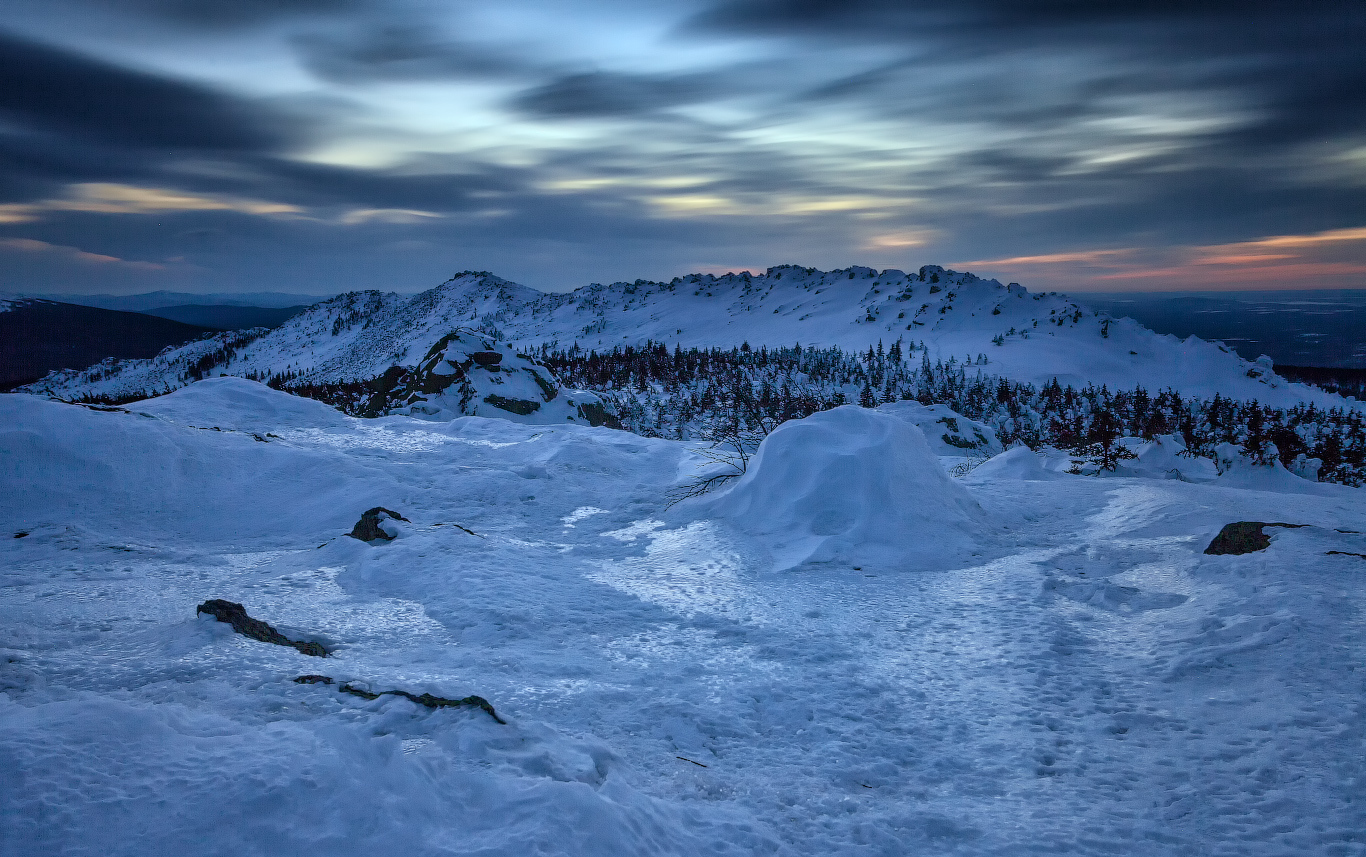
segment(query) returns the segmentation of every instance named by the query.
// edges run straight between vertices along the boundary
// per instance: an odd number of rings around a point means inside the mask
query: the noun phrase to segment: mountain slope
[[[0,390],[34,381],[57,369],[81,370],[107,357],[126,358],[150,358],[169,346],[182,344],[211,332],[208,328],[131,312],[116,311],[30,298],[3,300],[4,309],[0,313]]]
[[[1269,364],[1247,362],[1220,344],[1158,335],[1129,319],[1113,320],[1059,294],[1031,294],[1021,287],[927,265],[915,273],[858,267],[828,272],[783,265],[760,275],[693,275],[668,282],[594,284],[567,294],[545,294],[483,272],[467,272],[412,298],[372,291],[349,293],[316,305],[241,348],[212,371],[258,377],[285,374],[316,384],[375,379],[392,366],[414,366],[435,342],[459,326],[478,327],[524,348],[544,343],[600,350],[650,340],[685,346],[814,345],[863,350],[880,342],[924,343],[932,360],[985,355],[985,373],[1039,385],[1057,377],[1062,383],[1175,389],[1189,396],[1225,396],[1283,406],[1306,401],[1341,405],[1341,399],[1276,378]],[[31,389],[44,394],[125,396],[139,392],[146,378],[158,377],[157,388],[176,387],[192,379],[175,375],[176,354],[157,358],[163,364],[105,368],[98,377],[74,374],[48,379]]]

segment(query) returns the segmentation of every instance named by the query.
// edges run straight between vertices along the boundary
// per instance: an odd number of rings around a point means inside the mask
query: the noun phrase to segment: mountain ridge
[[[541,346],[603,350],[651,341],[693,348],[800,344],[858,350],[899,340],[923,344],[929,358],[972,358],[991,374],[1040,385],[1056,378],[1065,383],[1176,389],[1189,395],[1215,395],[1287,405],[1306,401],[1339,406],[1344,400],[1276,377],[1268,361],[1246,361],[1221,344],[1156,334],[1130,319],[1114,319],[1056,292],[1030,294],[1024,287],[928,264],[913,273],[856,266],[830,271],[784,264],[759,274],[693,274],[666,282],[641,280],[584,286],[568,293],[544,293],[483,271],[463,271],[430,290],[409,296],[375,290],[345,293],[312,306],[271,332],[239,337],[217,363],[207,357],[212,349],[194,343],[150,359],[49,376],[28,391],[64,397],[131,394],[140,389],[173,389],[195,379],[185,372],[192,356],[202,372],[265,378],[283,374],[311,383],[355,382],[376,378],[393,366],[414,366],[437,340],[459,327],[476,328],[526,349]]]

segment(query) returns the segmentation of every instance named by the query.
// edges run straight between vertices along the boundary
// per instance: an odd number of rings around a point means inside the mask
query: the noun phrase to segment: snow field
[[[110,414],[18,396],[0,397],[0,515],[21,537],[0,542],[0,853],[837,854],[1364,854],[1360,785],[1366,775],[1365,560],[1327,550],[1366,553],[1364,526],[1362,491],[1329,485],[1286,494],[1273,478],[1241,486],[1144,478],[1089,478],[1030,468],[1016,449],[956,481],[928,469],[934,457],[908,423],[877,412],[829,412],[782,428],[732,493],[664,509],[666,492],[694,469],[687,445],[578,426],[534,427],[472,417],[439,424],[395,417],[363,422],[238,379],[217,379]],[[772,571],[777,529],[819,526],[835,492],[880,549],[864,557],[854,540],[790,571]],[[210,596],[236,600],[292,637],[321,640],[336,652],[325,660],[245,639],[193,610]],[[289,679],[306,672],[443,696],[484,695],[510,725],[469,710],[428,710],[392,696],[370,702]],[[1313,524],[1274,532],[1266,552],[1232,557],[1200,553],[1221,525],[1239,519]],[[394,543],[372,546],[342,537],[363,510],[377,504],[408,516]],[[976,536],[923,561],[914,546],[963,524],[990,529],[992,551],[975,558]]]

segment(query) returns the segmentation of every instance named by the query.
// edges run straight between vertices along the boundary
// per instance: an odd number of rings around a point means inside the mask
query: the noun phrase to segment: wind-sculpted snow
[[[984,553],[993,536],[987,517],[968,493],[947,476],[919,428],[896,416],[851,405],[781,425],[763,441],[744,475],[720,497],[705,505],[706,512],[760,538],[771,553],[775,570],[785,570],[811,563],[863,568],[883,573],[961,566]]]
[[[415,366],[439,339],[460,327],[478,328],[525,351],[540,345],[602,350],[650,341],[683,346],[836,346],[857,352],[880,343],[923,344],[931,360],[984,361],[989,373],[1040,386],[1057,377],[1063,384],[1177,390],[1188,396],[1223,396],[1285,407],[1307,401],[1329,408],[1342,400],[1302,385],[1287,384],[1263,364],[1245,361],[1220,344],[1158,335],[1129,319],[1111,320],[1059,294],[1031,294],[1023,288],[929,265],[914,273],[858,267],[825,272],[788,265],[768,269],[764,274],[692,275],[667,282],[593,284],[566,294],[544,294],[484,272],[465,272],[435,288],[409,298],[372,291],[345,294],[319,304],[248,344],[226,350],[218,361],[202,365],[202,352],[187,360],[172,352],[149,361],[126,361],[117,367],[50,378],[29,389],[69,399],[160,393],[209,375],[223,374],[315,384],[369,381],[393,366]]]
[[[1366,491],[1328,484],[1297,494],[1245,461],[1244,487],[1170,479],[1021,472],[1019,447],[957,481],[942,476],[912,421],[875,411],[836,410],[781,428],[729,503],[751,498],[739,516],[709,512],[706,498],[665,509],[665,497],[704,461],[690,444],[580,425],[529,426],[471,416],[442,423],[395,416],[364,420],[239,379],[217,378],[120,410],[94,410],[18,394],[0,398],[0,852],[10,855],[656,855],[1356,854],[1366,822],[1361,796],[1365,537]],[[316,640],[330,652],[325,662],[244,637],[194,609],[211,597],[238,603],[292,639]],[[1280,521],[1261,552],[1219,557],[1201,552],[1227,523]],[[826,559],[772,572],[775,521],[806,527]],[[378,506],[402,512],[391,541],[369,544],[345,536],[361,513]],[[416,699],[488,700],[506,726],[476,708],[428,708]],[[937,562],[908,563],[928,542],[938,546]],[[334,684],[294,682],[324,665]]]

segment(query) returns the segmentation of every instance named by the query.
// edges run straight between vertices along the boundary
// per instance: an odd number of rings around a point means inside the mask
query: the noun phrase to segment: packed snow
[[[1238,461],[1199,473],[1162,441],[1137,449],[1126,471],[1097,476],[1069,474],[1065,453],[1011,448],[955,479],[956,447],[931,446],[941,417],[903,406],[837,409],[784,425],[767,438],[744,476],[715,493],[669,506],[667,497],[705,464],[698,445],[573,424],[525,425],[502,419],[355,418],[240,378],[215,378],[121,409],[100,410],[23,395],[0,396],[0,551],[0,852],[7,854],[857,855],[952,854],[1366,854],[1366,535],[1366,492]],[[325,659],[245,638],[194,608],[211,597],[236,601],[289,636],[323,643]],[[1263,552],[1212,557],[1201,551],[1232,521],[1282,522]],[[429,709],[402,697],[343,694],[339,685],[489,700],[506,726],[476,708]],[[401,512],[394,541],[366,543],[343,535],[374,506]],[[325,673],[335,684],[296,684],[293,678]]]

